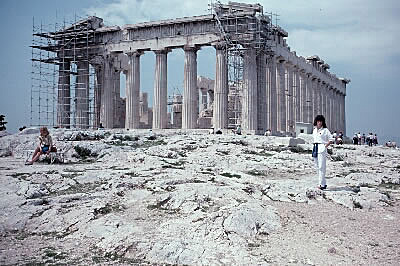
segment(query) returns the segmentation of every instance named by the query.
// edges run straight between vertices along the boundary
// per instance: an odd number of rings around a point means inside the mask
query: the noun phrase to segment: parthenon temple
[[[305,57],[297,55],[287,44],[288,33],[278,25],[274,25],[272,14],[264,13],[261,4],[247,4],[231,2],[225,5],[218,2],[212,5],[211,12],[205,15],[118,26],[105,26],[101,18],[93,16],[85,18],[53,31],[34,31],[33,36],[46,42],[32,44],[32,51],[40,51],[32,58],[33,66],[52,65],[55,73],[54,99],[56,108],[42,106],[38,109],[54,113],[54,127],[95,128],[99,127],[136,129],[143,128],[163,129],[170,128],[195,129],[200,128],[229,129],[240,125],[244,132],[259,134],[269,129],[274,134],[282,135],[294,133],[297,123],[312,123],[316,114],[322,114],[326,117],[328,129],[346,132],[345,117],[345,106],[346,86],[351,80],[339,77],[329,72],[330,66],[317,55]],[[174,49],[184,49],[184,78],[182,95],[174,95],[170,101],[167,93],[167,56]],[[140,77],[141,67],[141,56],[145,53],[155,53],[155,61],[153,97],[152,108],[147,107],[148,94],[141,91]],[[197,52],[206,45],[215,48],[215,80],[198,76]],[[126,74],[126,100],[120,97],[120,73]],[[41,52],[47,52],[51,56],[43,57]],[[168,113],[168,105],[172,105],[172,110]]]

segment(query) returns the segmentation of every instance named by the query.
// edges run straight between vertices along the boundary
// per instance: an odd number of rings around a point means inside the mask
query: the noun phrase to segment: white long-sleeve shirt
[[[318,143],[318,153],[321,153],[326,151],[326,149],[325,145],[329,143],[330,141],[333,142],[334,140],[332,135],[328,129],[326,128],[322,128],[318,129],[315,127],[313,131],[313,135],[314,143]]]

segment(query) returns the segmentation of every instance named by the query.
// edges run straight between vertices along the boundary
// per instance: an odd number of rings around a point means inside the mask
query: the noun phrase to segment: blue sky
[[[347,130],[348,135],[359,131],[367,133],[371,131],[377,133],[381,138],[386,139],[400,136],[400,117],[398,79],[400,72],[400,49],[398,45],[400,36],[400,2],[395,0],[349,0],[297,0],[273,1],[263,0],[258,2],[264,6],[264,11],[272,12],[280,14],[278,23],[289,33],[288,44],[298,55],[307,56],[316,54],[331,66],[331,73],[351,79],[347,92],[346,102]],[[0,5],[1,40],[0,61],[0,113],[6,115],[9,131],[14,132],[22,125],[29,125],[31,61],[32,19],[35,16],[35,22],[47,24],[56,21],[61,22],[65,17],[73,18],[75,13],[81,16],[89,14],[102,17],[107,25],[120,25],[145,21],[206,14],[209,1],[154,0],[76,1],[46,0],[30,1],[26,0],[18,1],[1,0]],[[182,90],[183,70],[183,52],[175,49],[168,57],[168,79],[169,91],[178,88]],[[153,87],[154,55],[147,53],[141,58],[141,90],[151,92]],[[213,48],[205,48],[198,53],[198,74],[214,78],[214,67],[215,61]],[[244,0],[248,3],[257,2]]]

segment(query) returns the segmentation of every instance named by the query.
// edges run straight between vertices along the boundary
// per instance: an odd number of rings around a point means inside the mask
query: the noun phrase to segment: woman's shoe
[[[33,162],[28,161],[24,163],[26,164],[24,165],[33,165]]]
[[[327,185],[323,186],[319,185],[318,187],[320,190],[324,190],[327,189]]]

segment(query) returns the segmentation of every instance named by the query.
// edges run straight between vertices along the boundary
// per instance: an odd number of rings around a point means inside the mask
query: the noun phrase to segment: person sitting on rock
[[[234,134],[241,135],[241,127],[239,124],[236,129],[232,130]]]
[[[52,138],[51,137],[47,128],[48,127],[41,127],[40,129],[39,144],[37,148],[35,150],[31,161],[26,162],[26,165],[31,165],[39,159],[41,154],[50,154],[50,152],[55,152],[57,151],[55,146],[53,146]]]

